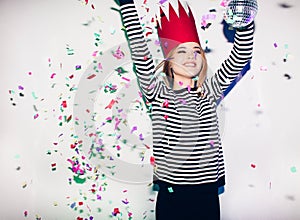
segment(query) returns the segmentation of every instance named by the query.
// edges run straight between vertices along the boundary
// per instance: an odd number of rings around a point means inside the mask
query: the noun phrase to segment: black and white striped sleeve
[[[209,87],[214,91],[212,91],[216,100],[222,97],[224,92],[238,75],[249,61],[250,61],[252,57],[253,45],[254,23],[253,22],[246,27],[241,29],[237,29],[235,36],[233,47],[228,58],[222,63],[220,68],[216,72],[209,80],[208,78]]]
[[[153,100],[157,92],[158,88],[158,81],[154,74],[155,67],[154,62],[152,58],[145,38],[137,11],[133,1],[131,1],[132,3],[121,4],[121,13],[124,26],[126,30],[127,38],[131,52],[131,55],[134,66],[134,69],[137,76],[139,85],[142,92],[146,99],[149,101]]]

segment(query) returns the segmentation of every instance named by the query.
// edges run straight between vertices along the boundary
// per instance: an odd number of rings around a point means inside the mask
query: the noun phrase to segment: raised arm
[[[119,0],[121,8],[121,12],[123,24],[126,30],[127,38],[131,52],[132,60],[134,64],[134,70],[137,76],[139,85],[142,92],[146,99],[149,101],[153,100],[157,92],[158,88],[158,81],[156,77],[154,77],[154,72],[155,66],[145,39],[139,17],[136,9],[133,0]]]
[[[234,42],[233,47],[228,58],[223,62],[221,66],[216,72],[208,81],[209,85],[205,84],[210,88],[205,89],[212,89],[214,94],[215,100],[217,100],[222,97],[222,96],[225,91],[238,75],[249,61],[251,60],[252,56],[253,46],[253,42],[254,26],[253,22],[244,28],[236,30]]]

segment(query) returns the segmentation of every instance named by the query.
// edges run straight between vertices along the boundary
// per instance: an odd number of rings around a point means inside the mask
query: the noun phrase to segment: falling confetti
[[[292,173],[296,173],[297,171],[296,167],[294,166],[290,168],[290,170]]]

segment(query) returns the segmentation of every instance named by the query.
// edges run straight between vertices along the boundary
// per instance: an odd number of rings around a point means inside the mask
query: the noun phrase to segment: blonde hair
[[[170,63],[175,51],[179,45],[178,46],[173,48],[169,53],[165,59],[161,62],[159,63],[155,69],[155,72],[161,68],[162,67],[163,67],[162,72],[166,74],[166,76],[164,76],[164,80],[168,87],[173,88],[174,82],[173,76],[172,75],[173,73],[172,72]],[[203,58],[202,67],[198,75],[197,86],[197,87],[201,87],[205,80],[207,75],[207,69],[208,67],[206,58],[205,53],[203,49],[200,44],[201,57]]]

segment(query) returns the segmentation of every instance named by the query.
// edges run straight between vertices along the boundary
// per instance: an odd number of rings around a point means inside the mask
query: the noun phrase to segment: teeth
[[[189,63],[184,65],[187,67],[195,67],[196,65],[192,63]]]

